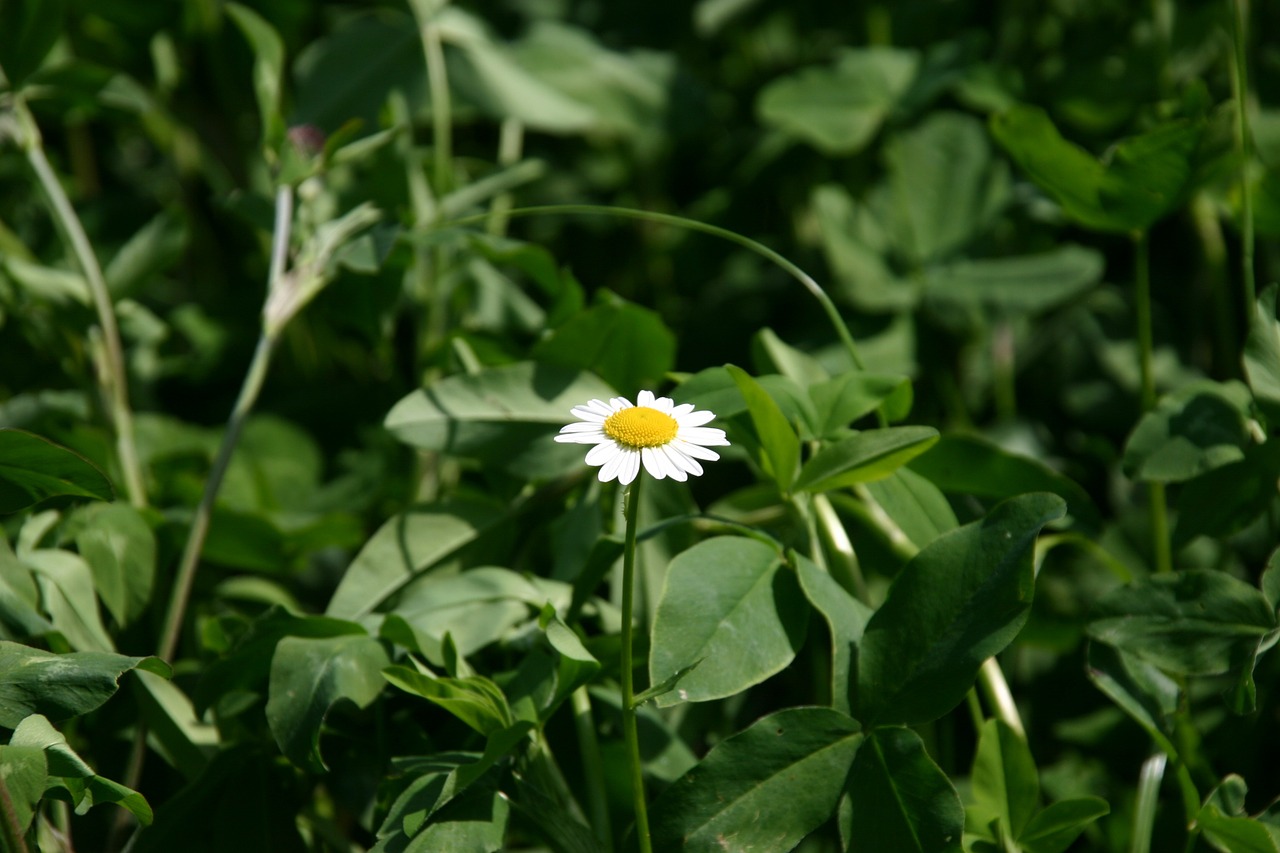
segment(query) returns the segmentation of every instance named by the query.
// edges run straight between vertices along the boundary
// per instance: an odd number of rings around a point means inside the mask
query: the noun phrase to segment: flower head
[[[707,447],[729,444],[722,429],[703,426],[714,418],[714,412],[695,410],[692,404],[675,405],[671,398],[657,397],[648,390],[639,392],[636,406],[623,397],[615,397],[606,402],[595,399],[570,411],[581,420],[564,426],[555,438],[557,442],[595,445],[586,454],[586,464],[601,467],[598,476],[603,483],[616,478],[623,485],[630,484],[637,476],[642,465],[656,480],[667,477],[684,482],[690,474],[701,475],[703,470],[697,459],[716,460],[720,455]]]

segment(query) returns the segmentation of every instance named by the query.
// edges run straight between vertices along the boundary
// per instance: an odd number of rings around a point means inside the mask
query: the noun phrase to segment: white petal
[[[645,469],[650,475],[659,480],[664,479],[667,475],[666,467],[662,464],[663,456],[660,452],[660,448],[646,447],[641,450],[641,460]]]
[[[601,400],[597,399],[592,399],[583,407],[599,414],[603,417],[607,417],[613,413],[613,409],[608,404]]]
[[[678,431],[678,438],[691,443],[705,446],[720,445],[729,445],[723,430],[717,428],[703,427],[696,427],[686,428],[681,426]]]
[[[691,412],[693,412],[695,408],[693,404],[686,403],[674,407],[669,413],[673,417],[678,421],[684,416]]]
[[[580,421],[563,426],[560,431],[561,434],[569,433],[596,432],[603,434],[602,428],[600,423],[584,422]]]
[[[687,475],[686,470],[679,462],[678,452],[671,450],[668,444],[655,449],[661,458],[661,461],[668,475],[673,479],[682,482],[687,481]]]
[[[609,459],[605,463],[600,469],[598,473],[598,479],[602,482],[607,482],[617,477],[627,454],[620,449]]]
[[[700,476],[704,471],[698,462],[690,456],[684,453],[672,443],[665,446],[673,463],[677,465],[687,472],[696,476]]]
[[[576,417],[583,421],[598,423],[603,423],[608,414],[602,414],[587,406],[578,406],[571,409],[571,413]]]
[[[674,406],[674,401],[668,397],[656,397],[652,402],[651,407],[659,411],[670,414]]]
[[[611,413],[624,409],[633,407],[628,399],[621,397],[615,397],[610,399],[609,404],[611,407]]]
[[[666,445],[688,457],[694,457],[710,461],[714,461],[720,458],[719,454],[715,451],[682,440],[678,438]]]
[[[622,464],[618,478],[621,485],[628,485],[634,481],[639,472],[640,464],[640,452],[632,450],[625,450],[622,454]]]
[[[615,442],[610,441],[599,443],[589,450],[585,458],[585,463],[591,466],[599,466],[604,464],[610,460],[619,450]]]
[[[643,407],[653,407],[654,401],[654,395],[651,391],[645,390],[638,391],[637,401],[637,405]]]
[[[564,443],[597,444],[606,441],[611,441],[600,431],[586,433],[581,432],[557,434],[554,438],[555,442]]]
[[[709,422],[715,418],[714,412],[706,411],[696,411],[676,417],[676,418],[681,427],[696,427],[701,426]]]

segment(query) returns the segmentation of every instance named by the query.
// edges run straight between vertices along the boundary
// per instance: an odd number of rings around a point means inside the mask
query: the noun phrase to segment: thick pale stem
[[[147,504],[145,484],[134,438],[132,414],[128,398],[127,376],[121,340],[112,300],[99,263],[81,222],[45,154],[38,128],[23,100],[15,96],[13,107],[25,132],[21,142],[29,162],[50,202],[55,216],[73,251],[86,280],[102,332],[102,356],[99,377],[115,436],[117,452],[130,503],[140,507]]]
[[[636,541],[641,485],[644,478],[642,474],[634,482],[625,498],[624,512],[626,521],[621,618],[621,669],[620,674],[623,732],[627,750],[635,813],[635,831],[641,853],[652,853],[637,727],[636,710],[634,706],[633,661],[634,590],[635,582]]]

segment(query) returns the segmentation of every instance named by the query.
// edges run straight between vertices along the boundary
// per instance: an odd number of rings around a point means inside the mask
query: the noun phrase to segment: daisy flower
[[[616,478],[623,485],[628,485],[637,477],[641,466],[656,479],[670,478],[684,482],[690,474],[701,475],[703,470],[697,459],[716,460],[720,455],[708,447],[729,444],[722,429],[703,426],[715,417],[711,411],[696,411],[692,404],[675,405],[670,397],[656,397],[651,391],[639,391],[636,406],[625,398],[615,397],[606,402],[596,399],[570,410],[580,421],[565,425],[555,437],[556,442],[594,445],[584,458],[588,465],[601,467],[598,476],[603,483]]]

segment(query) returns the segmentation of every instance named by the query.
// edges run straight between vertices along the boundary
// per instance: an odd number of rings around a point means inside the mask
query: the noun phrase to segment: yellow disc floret
[[[602,426],[605,434],[620,444],[634,448],[654,447],[667,444],[677,436],[679,424],[673,417],[656,409],[640,406],[619,410],[607,418]]]

